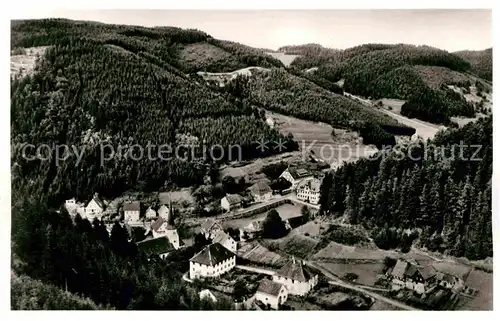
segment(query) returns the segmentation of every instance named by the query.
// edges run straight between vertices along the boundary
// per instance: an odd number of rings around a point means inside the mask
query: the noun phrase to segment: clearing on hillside
[[[299,143],[299,147],[303,155],[308,155],[309,150],[313,152],[315,156],[320,158],[335,167],[344,162],[348,162],[355,161],[362,157],[367,157],[373,155],[377,150],[375,147],[362,144],[362,138],[360,138],[358,133],[347,131],[343,129],[335,129],[335,137],[332,136],[333,127],[324,123],[308,121],[303,120],[293,117],[271,112],[267,112],[265,117],[272,117],[275,121],[276,127],[281,133],[286,134],[291,133],[296,141]]]
[[[11,63],[10,69],[11,71],[11,76],[19,75],[22,77],[32,73],[36,63],[37,56],[42,56],[48,47],[49,46],[42,46],[38,47],[20,48],[12,50],[10,57]]]

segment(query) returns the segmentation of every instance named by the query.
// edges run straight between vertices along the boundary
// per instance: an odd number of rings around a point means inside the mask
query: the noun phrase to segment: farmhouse
[[[97,193],[95,193],[92,199],[87,205],[85,208],[85,215],[87,219],[91,220],[95,218],[101,218],[103,213],[105,209],[105,205],[103,201],[102,201]]]
[[[213,240],[213,243],[219,243],[225,247],[227,249],[233,252],[234,253],[236,253],[237,249],[237,242],[230,236],[226,233],[222,231],[218,233],[217,233]]]
[[[138,248],[144,253],[149,256],[159,256],[160,258],[164,258],[168,256],[171,252],[175,250],[174,246],[171,243],[167,237],[162,237],[158,238],[152,239],[142,241],[137,243]]]
[[[313,288],[317,285],[318,281],[318,275],[311,270],[300,261],[296,261],[294,257],[293,260],[284,266],[278,271],[273,276],[273,281],[285,285],[288,291],[288,293],[301,296],[306,294]]]
[[[124,216],[124,221],[127,222],[138,222],[140,218],[140,204],[137,200],[133,202],[127,202],[123,204]]]
[[[264,181],[260,181],[248,188],[248,189],[253,198],[256,202],[261,202],[268,201],[272,196],[272,190],[269,185],[265,182]]]
[[[279,176],[282,177],[288,181],[292,184],[291,189],[295,190],[300,181],[307,178],[312,178],[313,174],[308,170],[304,168],[289,167]]]
[[[151,226],[152,233],[154,238],[158,238],[165,237],[168,239],[175,249],[178,249],[182,244],[177,230],[174,224],[173,217],[173,211],[169,209],[169,214],[166,219],[160,216]]]
[[[391,272],[392,282],[392,289],[397,290],[403,288],[409,289],[421,294],[425,292],[427,287],[432,283],[434,278],[436,274],[434,269],[431,266],[421,267],[411,263],[404,260],[399,259]]]
[[[151,205],[147,210],[146,209],[145,216],[146,220],[150,220],[156,218],[157,214],[157,213],[153,208]]]
[[[190,278],[193,279],[201,277],[217,277],[234,268],[236,264],[236,255],[218,243],[214,243],[205,247],[205,248],[190,259]]]
[[[221,207],[227,211],[235,210],[236,209],[241,208],[242,204],[242,198],[240,195],[236,194],[228,194],[223,198],[221,200]]]
[[[308,202],[312,204],[318,204],[320,199],[320,193],[321,181],[316,178],[311,179],[306,179],[300,182],[297,187],[297,198],[302,201]]]
[[[223,229],[221,225],[214,220],[212,219],[207,219],[201,224],[200,233],[204,235],[206,239],[212,240],[215,236],[221,232],[223,232]]]
[[[283,284],[275,282],[271,280],[267,279],[263,279],[259,284],[255,297],[256,300],[268,305],[272,308],[277,310],[280,305],[287,301],[288,293],[287,288]]]

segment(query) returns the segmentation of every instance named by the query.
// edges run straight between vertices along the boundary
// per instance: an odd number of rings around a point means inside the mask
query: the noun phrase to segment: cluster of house
[[[420,294],[426,293],[438,286],[450,289],[456,292],[460,292],[464,286],[464,278],[462,277],[441,271],[437,271],[432,265],[421,266],[415,262],[411,262],[407,260],[399,259],[389,274],[392,284],[392,290],[408,289]]]
[[[279,176],[292,184],[288,191],[295,191],[299,200],[313,204],[319,204],[320,194],[321,178],[315,173],[304,167],[294,167],[290,166]],[[271,200],[274,194],[272,189],[266,181],[262,180],[257,182],[248,188],[249,196],[250,194],[255,202],[265,202]],[[240,209],[242,206],[244,201],[242,196],[238,194],[228,194],[223,198],[221,200],[221,207],[226,211],[232,211]]]
[[[144,240],[137,243],[138,247],[142,249],[148,254],[165,257],[171,252],[183,246],[182,240],[180,238],[173,219],[174,213],[171,202],[167,205],[163,204],[158,207],[149,206],[145,211],[141,211],[141,203],[138,201],[127,201],[122,204],[123,214],[123,220],[119,220],[122,225],[128,228],[135,226],[140,226],[146,228]],[[85,205],[76,201],[75,199],[66,200],[65,207],[71,215],[80,214],[81,218],[86,218],[90,221],[96,219],[101,220],[105,217],[110,217],[119,213],[117,207],[105,201],[96,193],[90,201]],[[112,224],[107,224],[108,232],[111,232]],[[144,224],[148,222],[151,224]]]
[[[202,278],[209,278],[218,277],[231,270],[236,266],[236,256],[238,242],[234,240],[231,236],[224,232],[220,224],[212,220],[206,220],[201,227],[201,232],[207,239],[211,240],[211,244],[207,245],[190,259],[189,276],[191,279]],[[311,270],[300,261],[293,259],[273,275],[272,280],[268,279],[262,280],[255,294],[255,299],[275,309],[286,301],[289,294],[300,295],[306,295],[318,282],[318,275]],[[206,290],[203,296],[213,297]]]

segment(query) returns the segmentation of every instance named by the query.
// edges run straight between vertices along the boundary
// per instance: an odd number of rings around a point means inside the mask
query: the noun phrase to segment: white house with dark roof
[[[233,252],[234,253],[236,253],[237,249],[237,243],[231,236],[226,233],[222,231],[220,231],[220,232],[216,234],[212,241],[214,243],[219,243],[225,247],[227,249]]]
[[[132,201],[134,202],[125,202],[123,205],[124,217],[124,221],[127,222],[138,222],[140,219],[140,202],[136,201]]]
[[[190,260],[190,269],[189,274],[191,279],[202,277],[217,277],[229,271],[235,267],[236,263],[236,254],[227,249],[219,243],[213,243],[208,245],[201,251],[195,255]]]
[[[241,208],[243,199],[240,195],[236,194],[228,194],[223,198],[221,200],[221,206],[224,210],[229,211],[235,210]]]
[[[248,190],[256,202],[262,202],[270,200],[272,197],[272,190],[270,186],[265,182],[263,181],[259,181],[253,185],[248,188]]]
[[[293,259],[285,265],[273,275],[273,281],[282,284],[286,286],[288,293],[301,296],[306,294],[313,288],[317,285],[318,281],[318,275],[308,267],[304,265],[301,261]]]
[[[299,183],[303,180],[307,178],[313,178],[313,173],[311,173],[308,169],[299,167],[289,167],[279,176],[282,177],[288,181],[292,184],[291,189],[294,190],[296,189]]]
[[[296,193],[299,200],[310,203],[315,205],[320,203],[320,196],[321,180],[314,178],[309,179],[305,179],[300,182],[297,186]]]
[[[175,226],[173,218],[173,214],[174,214],[172,209],[170,209],[166,218],[160,216],[151,226],[151,230],[154,238],[158,238],[165,237],[168,239],[175,249],[177,249],[182,246],[182,242],[180,238],[177,230]]]
[[[273,281],[268,279],[264,279],[260,282],[255,295],[255,300],[259,301],[266,305],[269,305],[271,308],[276,309],[281,305],[285,303],[288,297],[288,291],[285,285]]]
[[[95,193],[93,197],[89,202],[85,208],[85,217],[90,221],[91,221],[95,218],[101,219],[104,211],[105,209],[105,205],[97,193]]]

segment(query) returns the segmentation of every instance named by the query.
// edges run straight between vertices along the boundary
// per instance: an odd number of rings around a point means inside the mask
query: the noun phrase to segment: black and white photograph
[[[493,9],[198,9],[47,9],[35,15],[18,15],[10,19],[10,110],[4,105],[5,135],[9,131],[10,158],[3,188],[10,203],[3,211],[10,219],[10,310],[301,311],[493,311],[493,243],[495,190],[493,179]]]

